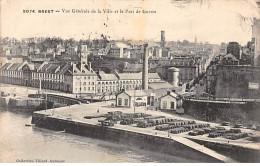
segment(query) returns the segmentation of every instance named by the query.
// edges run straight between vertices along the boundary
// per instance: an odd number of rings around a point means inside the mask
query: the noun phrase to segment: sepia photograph
[[[260,163],[260,0],[56,0],[0,0],[0,163],[33,164],[48,163],[198,163]]]

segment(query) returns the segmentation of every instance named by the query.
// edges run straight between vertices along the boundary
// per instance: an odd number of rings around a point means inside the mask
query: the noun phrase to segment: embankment
[[[234,159],[241,162],[246,162],[250,161],[251,162],[255,162],[259,163],[260,161],[260,151],[258,150],[253,149],[239,146],[229,144],[225,144],[216,142],[212,142],[203,140],[193,139],[189,138],[189,139],[206,147],[214,150],[217,152],[221,153]]]
[[[53,130],[64,130],[69,133],[84,136],[106,140],[115,142],[116,143],[136,147],[141,149],[163,153],[170,155],[178,156],[186,158],[193,160],[204,162],[224,162],[212,156],[197,150],[180,142],[171,138],[162,137],[157,135],[152,135],[126,130],[110,127],[105,127],[97,125],[73,121],[69,120],[50,117],[40,113],[34,113],[32,119],[32,123],[39,127],[45,128]]]

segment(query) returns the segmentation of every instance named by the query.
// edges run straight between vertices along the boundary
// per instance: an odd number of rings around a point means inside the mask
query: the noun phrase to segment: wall
[[[161,98],[160,103],[160,109],[164,109],[163,104],[165,101],[167,103],[166,108],[167,110],[173,110],[174,109],[175,111],[177,108],[177,102],[176,98],[175,98],[171,96],[167,95],[167,96]],[[171,102],[174,102],[174,108],[172,109],[171,106]]]
[[[96,92],[95,88],[96,90],[97,76],[95,75],[81,75],[79,76],[73,76],[73,93],[94,93]]]
[[[249,82],[258,83],[260,86],[260,67],[242,66],[236,66],[234,65],[230,66],[226,66],[218,65],[216,71],[216,76],[217,74],[216,81],[215,94],[217,98],[251,98],[255,99],[260,98],[260,87],[257,89],[249,89]]]
[[[55,130],[63,131],[65,129],[66,132],[78,135],[107,140],[107,141],[111,141],[120,144],[128,145],[132,147],[136,147],[144,150],[155,151],[161,153],[165,153],[169,155],[179,156],[193,160],[204,162],[220,162],[220,161],[204,153],[198,151],[194,149],[172,139],[170,139],[153,135],[149,135],[130,131],[123,130],[107,127],[103,127],[98,125],[94,125],[83,123],[66,120],[51,118],[34,112],[32,119],[32,123],[39,127]]]
[[[118,95],[117,98],[116,106],[117,106],[121,107],[119,106],[126,107],[130,107],[132,102],[130,102],[130,98],[131,99],[127,94],[123,93],[122,93]],[[128,101],[128,103],[129,104],[125,105],[125,99],[129,100]],[[121,99],[121,103],[123,104],[119,105],[119,99]]]
[[[259,159],[260,153],[260,151],[238,146],[229,144],[221,144],[216,142],[212,142],[201,140],[200,140],[189,138],[190,139],[195,142],[205,146],[206,147],[214,150],[217,152],[218,152],[235,159],[236,160],[242,162],[260,162],[260,157]]]
[[[196,118],[201,120],[217,122],[228,121],[234,124],[235,123],[241,123],[245,125],[246,125],[252,122],[256,122],[255,123],[260,121],[260,103],[254,102],[242,102],[245,104],[231,103],[225,103],[217,101],[218,102],[208,102],[205,100],[198,101],[184,100],[183,106],[184,110],[184,113],[192,116]]]

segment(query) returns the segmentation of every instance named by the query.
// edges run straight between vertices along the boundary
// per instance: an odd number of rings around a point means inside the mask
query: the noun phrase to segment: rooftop
[[[23,63],[15,63],[7,70],[13,71],[17,71],[18,69]]]
[[[174,88],[174,86],[169,83],[165,81],[161,81],[159,82],[150,82],[148,86],[149,86],[150,89],[163,89],[170,88]]]
[[[132,97],[133,96],[145,96],[148,94],[146,93],[142,90],[133,90],[129,91],[122,92],[125,93]]]
[[[115,74],[109,74],[111,73],[108,74],[102,71],[99,72],[100,78],[100,80],[105,81],[113,81],[118,80],[118,79]]]
[[[142,77],[142,72],[138,72],[140,73],[118,73],[119,79],[122,80],[127,80],[131,79],[129,80],[133,79],[131,80],[136,79],[140,79],[141,81]],[[157,74],[159,73],[148,73],[148,78],[151,79],[161,79],[159,75]]]
[[[1,68],[1,70],[6,70],[11,64],[12,63],[8,63],[4,64]]]

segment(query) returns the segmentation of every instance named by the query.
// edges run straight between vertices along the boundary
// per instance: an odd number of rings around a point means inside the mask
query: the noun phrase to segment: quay
[[[193,137],[193,139],[200,140],[200,139],[205,140],[200,142],[190,139],[188,135],[183,133],[179,134],[170,134],[164,131],[154,130],[154,127],[143,128],[139,128],[133,125],[126,125],[116,124],[113,126],[101,126],[98,121],[103,118],[84,119],[85,116],[98,115],[105,114],[112,111],[121,111],[125,113],[134,113],[132,109],[120,107],[113,107],[113,101],[109,101],[105,102],[100,102],[88,104],[82,104],[42,111],[34,112],[32,119],[32,123],[39,127],[55,130],[64,131],[74,134],[84,136],[95,138],[102,139],[143,149],[150,150],[177,156],[185,157],[191,159],[198,159],[202,162],[241,162],[240,157],[242,157],[242,162],[246,157],[252,160],[248,162],[259,162],[258,157],[260,153],[259,143],[251,142],[247,140],[243,140],[239,143],[241,140],[230,140],[228,147],[230,149],[240,149],[230,156],[239,156],[239,158],[229,157],[209,148],[210,147],[205,145],[210,142],[210,138],[209,138],[205,139],[199,135],[199,138]],[[187,117],[182,117],[175,115],[170,115],[166,113],[157,111],[147,111],[144,107],[139,107],[134,110],[138,113],[144,113],[154,115],[162,115],[167,117],[185,120]],[[227,143],[227,140],[220,138],[211,138],[212,139],[218,140],[218,144],[214,144],[220,148]],[[211,126],[216,126],[219,124],[210,123]],[[197,121],[198,122],[206,123],[207,122]]]

